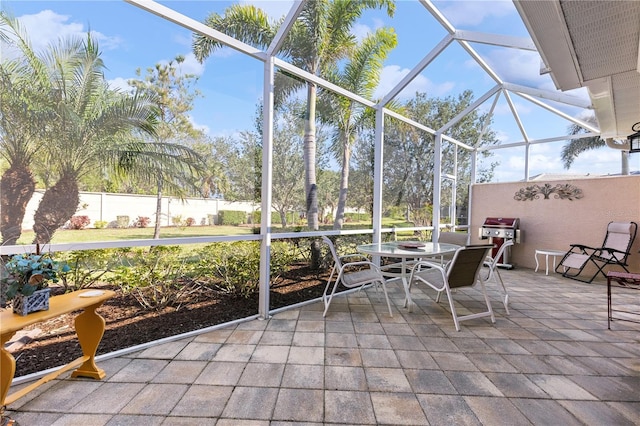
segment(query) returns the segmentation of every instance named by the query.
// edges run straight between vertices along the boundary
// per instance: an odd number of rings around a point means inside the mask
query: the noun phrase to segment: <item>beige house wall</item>
[[[577,243],[598,247],[603,242],[608,222],[614,221],[632,221],[640,224],[640,176],[618,176],[584,179],[480,184],[472,184],[472,208],[470,225],[471,243],[480,243],[479,230],[486,217],[520,217],[521,242],[512,248],[510,263],[518,267],[535,268],[535,249],[568,250],[570,244]],[[536,200],[517,201],[514,197],[519,190],[534,185],[545,186],[571,185],[581,190],[584,197],[572,200],[556,198],[553,192],[546,200],[542,194]],[[633,243],[629,269],[633,272],[640,272],[640,235]],[[540,255],[541,266],[544,270],[544,257]],[[623,271],[619,266],[612,269]]]

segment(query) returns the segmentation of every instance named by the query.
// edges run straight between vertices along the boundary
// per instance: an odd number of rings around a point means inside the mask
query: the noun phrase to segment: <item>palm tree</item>
[[[48,50],[42,61],[48,70],[47,80],[41,82],[50,88],[49,94],[55,109],[56,119],[47,123],[45,139],[47,144],[46,158],[57,176],[57,182],[46,191],[34,216],[35,243],[47,243],[56,230],[75,214],[79,201],[78,182],[84,174],[107,163],[117,167],[119,156],[117,151],[127,148],[134,140],[131,131],[136,128],[153,133],[155,121],[153,100],[138,94],[130,95],[111,90],[103,75],[104,65],[97,45],[88,33],[86,39],[72,38],[64,39]]]
[[[336,96],[326,96],[327,105],[323,105],[321,117],[335,124],[335,133],[333,137],[333,150],[341,166],[340,188],[334,224],[334,229],[340,229],[344,221],[344,211],[346,207],[350,165],[352,150],[356,140],[358,131],[364,129],[373,122],[373,111],[348,98]],[[379,82],[380,76],[384,61],[389,53],[397,44],[396,34],[391,28],[381,28],[369,35],[351,53],[349,61],[341,72],[336,67],[328,74],[327,79],[352,92],[365,98],[371,98]]]
[[[366,9],[377,8],[385,8],[390,16],[395,12],[395,3],[391,0],[315,0],[306,2],[300,15],[287,36],[279,55],[292,64],[314,75],[323,76],[327,70],[340,60],[346,58],[355,44],[355,38],[349,30]],[[237,39],[264,49],[271,43],[282,21],[273,24],[266,13],[260,9],[250,5],[233,5],[226,10],[224,16],[213,13],[205,19],[205,24]],[[283,86],[276,83],[277,88],[287,94],[301,86],[306,84],[306,105],[303,154],[305,173],[305,192],[308,226],[315,231],[319,228],[316,176],[316,112],[317,84],[310,82],[288,79],[290,84]],[[221,47],[221,43],[199,34],[194,34],[193,50],[198,60],[202,62],[216,49]]]
[[[565,169],[569,170],[573,162],[579,155],[587,151],[598,149],[607,146],[607,142],[598,136],[591,137],[588,137],[570,140],[562,147],[561,156],[563,163]],[[629,173],[628,158],[628,151],[621,150],[621,174],[628,175]],[[577,135],[586,132],[584,128],[577,124],[574,123],[569,126],[568,131],[569,135]],[[597,126],[597,121],[595,116],[589,116],[585,121],[589,124]]]
[[[4,245],[14,245],[21,234],[21,226],[25,213],[27,204],[35,191],[36,184],[30,165],[44,145],[42,138],[43,123],[51,118],[51,113],[47,106],[43,91],[33,82],[38,80],[37,76],[42,76],[44,71],[30,47],[26,33],[15,19],[4,12],[0,12],[0,41],[15,46],[24,54],[20,57],[3,61],[0,65],[0,142],[0,154],[7,162],[9,166],[0,179],[0,231]]]

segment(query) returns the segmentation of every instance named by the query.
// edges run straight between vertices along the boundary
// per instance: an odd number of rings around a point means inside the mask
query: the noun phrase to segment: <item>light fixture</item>
[[[636,132],[628,136],[628,140],[630,149],[629,148],[629,153],[640,152],[640,122],[636,122],[632,127],[632,131]]]

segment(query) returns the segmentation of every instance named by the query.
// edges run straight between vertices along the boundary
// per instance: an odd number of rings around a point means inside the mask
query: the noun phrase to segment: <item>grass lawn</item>
[[[72,230],[66,229],[59,229],[53,236],[51,243],[76,243],[102,241],[109,241],[143,239],[152,239],[154,230],[152,226],[145,228],[116,228]],[[161,227],[160,238],[177,238],[186,237],[247,235],[252,234],[252,226],[228,226],[217,225],[211,226],[169,227]],[[384,218],[383,223],[384,228],[395,226],[399,228],[413,225],[401,220]],[[34,231],[23,231],[17,244],[29,244],[34,240]],[[371,228],[371,223],[349,223],[348,228]],[[282,232],[290,232],[300,228],[283,229],[277,225],[273,225],[275,233]],[[328,230],[332,229],[331,225],[320,227]],[[413,231],[408,231],[409,235]]]
[[[147,239],[153,238],[154,230],[152,226],[147,228],[126,228],[92,229],[75,230],[61,229],[56,232],[53,237],[51,243],[63,243],[84,242]],[[236,226],[194,226],[185,228],[175,227],[161,227],[160,238],[196,237],[205,236],[234,235],[246,235],[252,233],[252,227]],[[29,244],[33,241],[34,235],[34,231],[23,231],[23,232],[17,244]]]

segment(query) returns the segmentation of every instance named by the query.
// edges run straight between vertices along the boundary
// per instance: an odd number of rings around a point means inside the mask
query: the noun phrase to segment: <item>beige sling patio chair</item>
[[[466,246],[469,242],[469,233],[464,233],[444,231],[446,232],[440,232],[438,239],[438,243],[444,243],[453,244],[461,246]],[[439,256],[439,258],[442,264],[445,264],[451,261],[455,253],[450,253]]]
[[[385,279],[378,267],[367,259],[364,255],[358,254],[353,254],[342,256],[338,256],[336,249],[332,241],[327,236],[322,236],[324,243],[328,246],[333,258],[334,263],[331,273],[324,290],[323,297],[324,308],[323,317],[326,316],[329,307],[339,285],[340,284],[347,288],[363,287],[368,284],[372,284],[377,288],[377,284],[381,285],[385,296],[390,316],[393,316],[387,292]],[[360,259],[360,260],[343,263],[345,259]],[[333,284],[332,290],[329,292],[332,282]],[[335,274],[335,281],[331,282]]]
[[[456,330],[460,331],[459,322],[489,316],[494,324],[495,318],[483,281],[479,279],[480,270],[493,245],[471,245],[458,248],[452,259],[445,267],[436,262],[422,261],[416,262],[411,273],[409,285],[424,284],[437,291],[436,303],[439,303],[441,294],[446,293]],[[478,283],[488,310],[458,317],[452,295],[452,290],[465,287],[471,287]]]
[[[623,268],[627,272],[629,273],[627,261],[634,240],[637,232],[637,224],[634,222],[610,222],[607,227],[607,231],[603,243],[600,247],[592,247],[580,244],[571,244],[570,249],[564,256],[556,267],[555,271],[562,274],[565,277],[588,283],[592,282],[599,273],[606,279],[604,268],[609,265],[617,265]],[[595,266],[595,273],[589,277],[580,276],[588,265]]]

